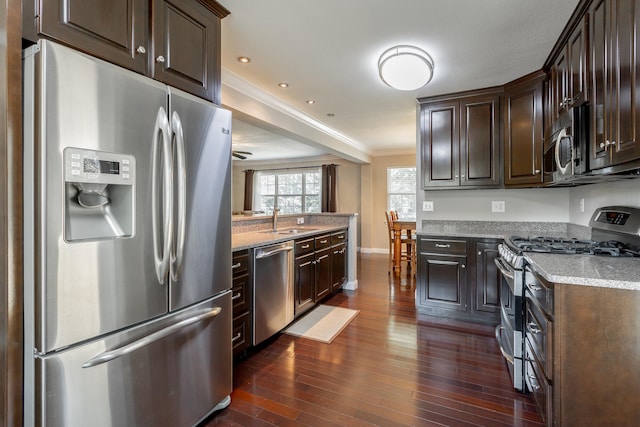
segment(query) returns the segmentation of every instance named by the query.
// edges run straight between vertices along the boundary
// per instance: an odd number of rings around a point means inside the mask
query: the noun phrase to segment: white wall
[[[570,203],[569,188],[556,188],[552,189],[514,189],[421,191],[422,200],[434,202],[434,212],[419,212],[419,219],[424,220],[465,220],[488,221],[534,221],[569,222],[569,207]],[[492,213],[492,201],[505,201],[505,213]],[[418,210],[421,210],[422,206],[418,206]]]
[[[600,207],[615,205],[622,205],[640,208],[640,178],[636,178],[608,183],[587,185],[571,188],[570,195],[569,222],[580,225],[587,225],[594,210]],[[584,212],[580,211],[580,200],[584,198]]]

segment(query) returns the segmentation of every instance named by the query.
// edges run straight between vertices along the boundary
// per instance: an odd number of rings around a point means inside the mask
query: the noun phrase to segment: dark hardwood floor
[[[359,314],[330,345],[282,334],[262,349],[234,365],[234,389],[230,406],[206,420],[202,426],[387,426],[542,426],[531,397],[517,392],[512,388],[506,363],[502,358],[491,326],[452,321],[417,314],[414,307],[415,282],[403,267],[402,278],[393,278],[387,274],[387,255],[360,255],[358,271],[359,286],[356,291],[341,291],[323,303],[360,310]]]

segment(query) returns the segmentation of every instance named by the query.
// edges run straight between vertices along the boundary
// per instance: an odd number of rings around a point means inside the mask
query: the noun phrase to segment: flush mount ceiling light
[[[408,45],[399,45],[386,50],[380,57],[378,64],[378,68],[380,77],[383,82],[394,89],[406,91],[419,89],[429,83],[432,78],[434,65],[433,61],[429,54],[420,48]]]

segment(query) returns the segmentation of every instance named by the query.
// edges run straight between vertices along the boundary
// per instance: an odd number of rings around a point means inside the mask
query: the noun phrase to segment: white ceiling
[[[364,161],[375,155],[413,152],[416,144],[416,98],[500,85],[541,68],[579,0],[334,0],[312,1],[290,0],[218,0],[232,13],[222,21],[222,103],[242,113],[234,116],[234,149],[254,152],[252,159],[313,156],[326,152]],[[435,63],[433,80],[421,90],[403,92],[391,89],[379,80],[377,65],[379,54],[396,44],[413,44],[429,52]],[[237,62],[238,56],[247,56],[252,59],[248,65]],[[278,88],[280,81],[291,85],[286,89]],[[305,101],[313,98],[315,104],[309,105]],[[252,121],[251,116],[262,116]]]

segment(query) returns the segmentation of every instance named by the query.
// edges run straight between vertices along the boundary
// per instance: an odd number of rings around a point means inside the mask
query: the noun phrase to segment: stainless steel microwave
[[[588,134],[589,128],[588,124],[589,116],[588,106],[584,104],[578,107],[574,107],[562,112],[557,121],[553,124],[551,136],[545,145],[548,153],[545,157],[545,161],[552,162],[551,166],[552,180],[554,184],[563,183],[569,184],[571,181],[575,181],[588,172],[589,140]]]

